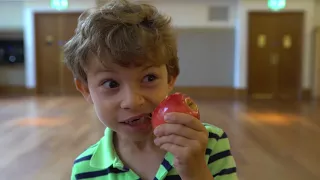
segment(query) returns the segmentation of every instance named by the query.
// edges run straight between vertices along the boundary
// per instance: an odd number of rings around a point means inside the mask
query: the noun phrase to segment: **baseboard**
[[[304,100],[311,100],[312,98],[312,93],[310,89],[303,89],[301,95],[301,99]]]
[[[206,99],[206,98],[211,99],[209,98],[216,99],[247,99],[247,89],[237,89],[233,87],[225,87],[205,86],[197,86],[193,87],[189,86],[178,86],[174,88],[173,92],[182,92],[187,94],[190,96],[197,98]],[[312,100],[311,90],[309,89],[304,89],[301,94],[301,99],[304,100]]]
[[[35,93],[35,89],[28,89],[24,86],[20,86],[12,85],[11,86],[7,85],[6,86],[2,85],[0,87],[0,96],[5,96],[20,95],[18,96],[23,95],[34,95]]]
[[[236,89],[232,87],[226,87],[202,86],[197,86],[193,87],[187,86],[178,86],[174,88],[173,92],[181,92],[187,94],[192,97],[199,98],[204,98],[232,99],[241,99],[246,98],[247,91],[244,89]]]

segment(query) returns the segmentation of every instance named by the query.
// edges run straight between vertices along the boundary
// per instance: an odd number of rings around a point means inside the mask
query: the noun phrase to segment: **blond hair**
[[[66,66],[70,69],[75,77],[87,83],[86,70],[86,66],[91,55],[97,56],[101,63],[105,65],[108,61],[127,67],[132,65],[137,66],[149,63],[153,65],[161,65],[166,64],[169,77],[178,76],[179,70],[177,52],[176,37],[171,26],[171,18],[160,13],[155,7],[148,4],[130,2],[126,0],[111,0],[102,7],[89,10],[81,14],[78,21],[78,25],[74,36],[68,41],[64,47],[65,62]]]

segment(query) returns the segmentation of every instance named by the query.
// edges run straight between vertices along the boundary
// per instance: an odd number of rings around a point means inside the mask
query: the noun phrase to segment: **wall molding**
[[[181,92],[186,94],[190,96],[191,97],[201,99],[220,99],[235,100],[239,100],[254,99],[249,97],[248,96],[247,89],[238,89],[231,87],[225,87],[205,86],[192,86],[194,87],[188,86],[178,86],[174,88],[173,92]],[[303,89],[301,95],[301,99],[299,100],[312,100],[311,91],[310,89]]]

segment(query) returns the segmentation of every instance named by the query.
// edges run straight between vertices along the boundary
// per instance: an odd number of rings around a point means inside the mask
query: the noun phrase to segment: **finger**
[[[165,143],[161,145],[160,148],[168,152],[172,153],[172,155],[176,158],[181,160],[183,158],[181,157],[186,148],[187,147],[183,147],[175,144],[167,143]]]
[[[158,146],[160,146],[166,143],[169,143],[184,147],[186,147],[191,146],[192,142],[193,141],[184,137],[172,134],[173,135],[163,136],[159,137],[154,140],[155,144]]]
[[[202,124],[200,120],[190,115],[185,113],[173,112],[172,113],[168,113],[165,115],[165,119],[168,123],[177,124],[181,124],[193,129],[197,131],[204,131],[205,129],[204,125]]]
[[[199,137],[200,132],[194,130],[183,125],[179,124],[163,124],[159,126],[154,130],[154,134],[158,137],[171,135],[175,135],[182,136],[189,139],[198,139]]]

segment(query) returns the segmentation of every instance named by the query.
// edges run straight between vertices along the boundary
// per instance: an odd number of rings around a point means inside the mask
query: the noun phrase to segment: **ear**
[[[83,95],[87,102],[91,103],[92,105],[93,103],[90,93],[89,89],[87,84],[82,82],[81,80],[75,78],[74,82],[75,80],[75,83],[76,89]]]
[[[177,77],[175,76],[171,76],[169,79],[168,84],[169,91],[170,93],[173,89],[176,82]]]

